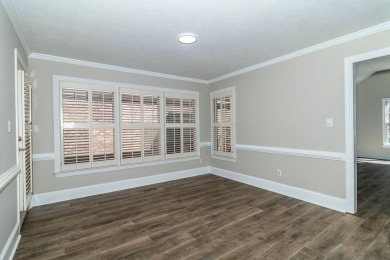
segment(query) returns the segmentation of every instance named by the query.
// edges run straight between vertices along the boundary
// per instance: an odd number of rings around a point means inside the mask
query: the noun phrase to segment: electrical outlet
[[[282,170],[281,169],[277,169],[277,174],[278,176],[282,176]]]

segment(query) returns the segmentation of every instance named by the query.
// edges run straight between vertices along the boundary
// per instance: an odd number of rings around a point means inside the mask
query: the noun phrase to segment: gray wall
[[[16,157],[16,150],[15,107],[15,76],[14,47],[18,49],[26,62],[27,58],[14,30],[1,3],[0,5],[0,91],[1,89],[0,101],[0,178],[9,170],[15,166],[17,162]],[[5,245],[11,234],[11,233],[17,222],[18,201],[17,200],[17,181],[16,178],[0,191],[0,254],[3,250]],[[9,119],[13,125],[13,129],[9,134],[7,125]]]
[[[344,107],[344,58],[390,46],[390,30],[315,52],[211,84],[211,91],[233,86],[236,86],[237,128],[237,144],[276,147],[343,153],[345,152]],[[345,162],[337,161],[261,153],[237,150],[237,163],[227,162],[212,158],[211,165],[217,167],[325,194],[345,199]],[[334,118],[334,128],[325,128],[325,120],[329,117]],[[281,168],[283,173],[281,177],[276,175],[276,168]]]
[[[357,155],[361,157],[390,160],[390,148],[383,148],[382,143],[383,138],[382,131],[382,98],[390,98],[390,71],[383,71],[373,75],[357,85],[356,94],[356,121]]]
[[[33,116],[34,120],[33,133],[33,139],[34,143],[33,150],[34,154],[54,153],[53,134],[53,75],[69,76],[96,80],[100,80],[166,88],[199,91],[200,123],[200,142],[207,142],[210,140],[209,129],[209,87],[205,84],[193,83],[169,79],[160,78],[93,68],[35,59],[29,59],[29,65],[30,75],[33,87]],[[198,160],[137,168],[92,174],[87,174],[68,177],[56,177],[54,174],[54,160],[44,161],[35,161],[33,169],[34,173],[34,194],[42,193],[92,185],[123,180],[196,168],[210,165],[209,147],[203,147],[201,150],[202,163]]]

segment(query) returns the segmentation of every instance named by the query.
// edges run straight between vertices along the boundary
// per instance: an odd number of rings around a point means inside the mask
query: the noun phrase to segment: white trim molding
[[[182,81],[189,82],[204,84],[208,84],[207,80],[198,79],[168,74],[143,70],[118,66],[106,64],[87,61],[57,56],[49,55],[38,53],[31,53],[28,58],[47,61],[56,62],[75,65],[94,68],[115,71],[128,73],[162,78]]]
[[[240,150],[257,152],[266,153],[286,155],[302,157],[322,159],[328,160],[345,161],[345,155],[344,153],[332,152],[312,150],[297,149],[277,147],[259,146],[239,144],[237,144],[237,149]]]
[[[14,166],[7,170],[7,171],[0,175],[0,192],[14,179],[16,178],[21,171],[21,170],[18,165],[14,165]]]
[[[210,173],[210,167],[200,167],[198,168],[161,174],[138,178],[95,185],[76,188],[57,191],[33,195],[32,203],[32,207],[38,206],[85,197],[101,194],[122,190],[149,185],[170,181],[185,178],[197,176],[205,174]]]
[[[287,185],[251,176],[235,172],[213,167],[211,167],[211,173],[215,175],[236,181],[260,188],[274,192],[308,202],[342,212],[346,212],[346,200],[328,195],[304,189]]]
[[[55,158],[54,153],[43,153],[41,154],[33,154],[33,161],[39,161],[54,160]]]
[[[390,21],[378,25],[361,30],[356,32],[333,39],[310,47],[294,52],[260,63],[229,73],[212,79],[208,80],[208,84],[214,83],[220,81],[236,76],[243,74],[262,68],[302,56],[331,47],[338,45],[358,39],[377,33],[388,30],[390,29]]]
[[[14,227],[0,255],[0,259],[6,259],[10,260],[13,259],[15,253],[21,238],[21,236],[19,233],[19,226],[20,224],[21,223],[17,222]]]

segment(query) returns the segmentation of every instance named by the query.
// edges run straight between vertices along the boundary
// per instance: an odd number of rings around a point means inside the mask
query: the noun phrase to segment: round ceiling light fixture
[[[178,41],[183,44],[192,44],[196,42],[197,40],[196,36],[195,36],[192,34],[184,34],[179,36]]]

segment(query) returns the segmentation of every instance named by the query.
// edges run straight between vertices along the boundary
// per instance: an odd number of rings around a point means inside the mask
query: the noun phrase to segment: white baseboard
[[[90,196],[112,192],[122,190],[169,181],[201,175],[205,174],[210,173],[210,167],[202,167],[198,168],[174,172],[132,179],[114,182],[95,185],[64,190],[33,195],[32,202],[32,207],[44,205],[53,203],[75,199]]]
[[[15,253],[19,243],[21,236],[19,232],[19,222],[17,222],[6,243],[0,255],[0,259],[9,260],[13,259]]]
[[[213,167],[211,167],[211,173],[215,175],[219,176],[233,180],[267,190],[278,193],[301,200],[325,207],[342,212],[346,212],[346,200],[339,198],[316,192],[275,182],[251,176],[235,172]]]
[[[279,183],[243,174],[214,167],[202,167],[198,168],[174,172],[126,180],[77,188],[39,194],[33,195],[32,203],[32,207],[44,205],[74,199],[101,194],[122,190],[148,185],[169,181],[201,175],[209,173],[267,190],[305,201],[342,212],[346,212],[346,200],[339,198],[316,192]]]

